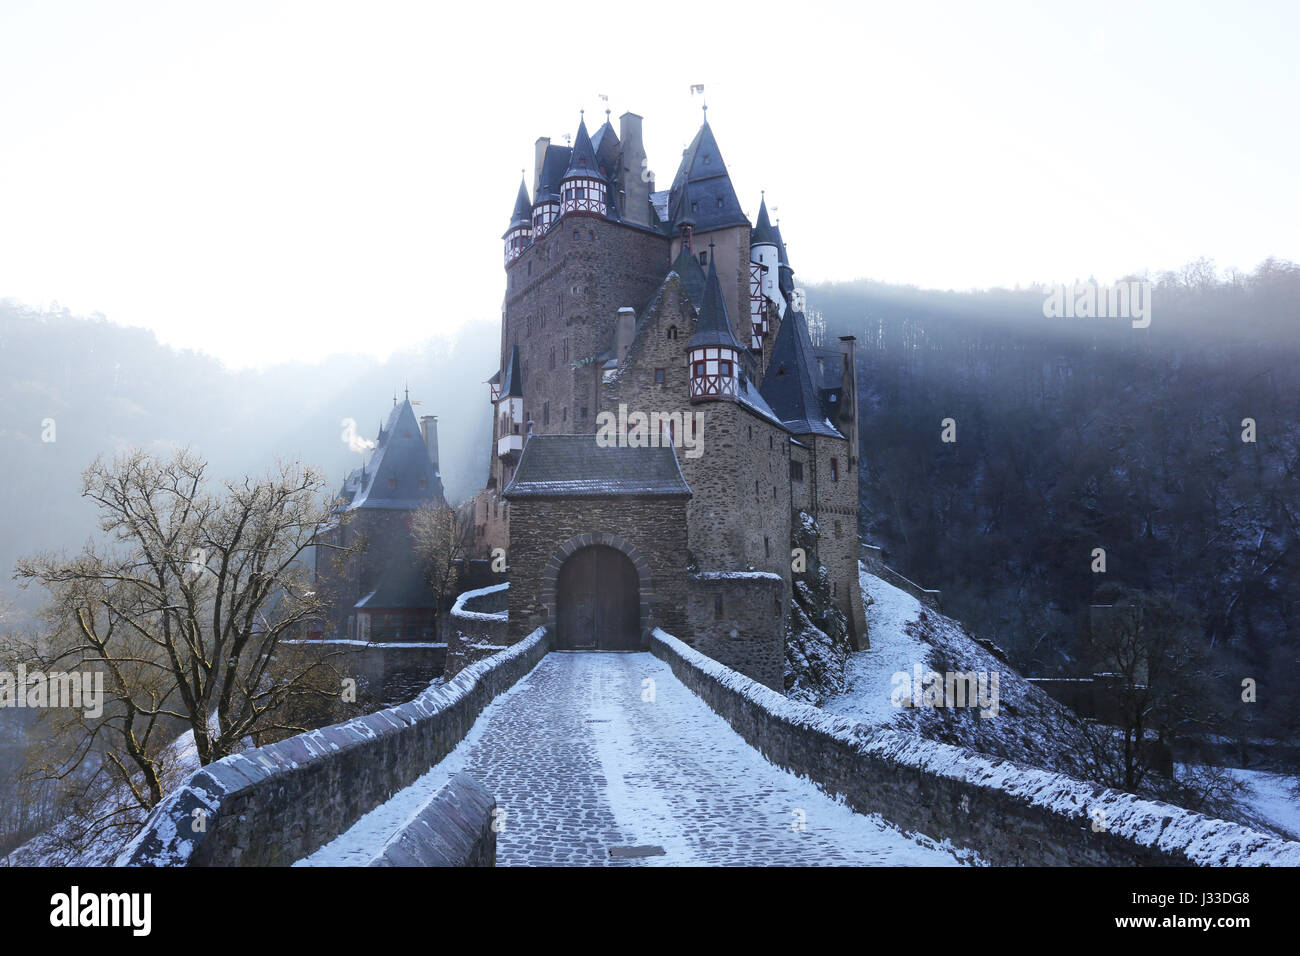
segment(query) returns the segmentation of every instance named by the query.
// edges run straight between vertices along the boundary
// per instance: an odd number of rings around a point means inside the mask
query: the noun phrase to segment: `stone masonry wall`
[[[636,549],[648,566],[651,578],[651,593],[640,595],[648,617],[640,622],[643,631],[659,626],[682,628],[685,624],[686,588],[686,530],[684,498],[607,497],[609,498],[539,499],[521,498],[512,500],[508,642],[515,642],[539,626],[554,624],[544,596],[547,567],[559,548],[576,538],[585,540],[598,533],[616,537]]]
[[[774,690],[783,691],[785,652],[785,624],[788,613],[789,590],[781,578],[769,572],[759,572],[751,575],[716,573],[695,574],[690,577],[687,610],[690,636],[682,636],[685,642],[707,656]]]
[[[430,688],[408,703],[222,759],[194,773],[154,809],[144,828],[121,853],[116,865],[147,866],[204,865],[287,866],[334,839],[364,815],[413,782],[444,757],[464,738],[485,706],[535,667],[552,646],[549,632],[541,630],[513,647],[468,667],[447,684]],[[196,833],[195,821],[201,819],[206,826]]]
[[[808,779],[861,814],[877,813],[899,827],[977,851],[984,861],[997,865],[1300,865],[1300,843],[1280,840],[1232,823],[970,751],[891,730],[875,728],[793,701],[706,657],[659,630],[651,638],[651,651],[670,665],[675,675],[773,763]],[[1106,827],[1093,829],[1098,810]]]

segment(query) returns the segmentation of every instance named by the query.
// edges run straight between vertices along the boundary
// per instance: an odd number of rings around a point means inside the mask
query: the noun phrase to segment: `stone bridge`
[[[219,761],[199,771],[164,801],[118,860],[118,865],[392,865],[496,863],[500,865],[926,865],[995,864],[1298,865],[1300,847],[1243,827],[894,731],[873,728],[791,701],[656,630],[647,652],[552,652],[549,632],[541,628],[525,640],[471,665],[443,686],[431,687],[409,703]]]

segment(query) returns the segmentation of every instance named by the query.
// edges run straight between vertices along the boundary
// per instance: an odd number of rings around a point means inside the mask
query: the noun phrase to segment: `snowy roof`
[[[442,487],[409,399],[394,406],[385,427],[381,429],[382,437],[364,470],[364,484],[352,499],[349,509],[382,509],[411,510],[442,499]]]
[[[682,475],[674,449],[670,446],[656,447],[637,447],[599,443],[596,435],[534,435],[526,442],[516,473],[502,495],[508,499],[527,498],[601,497],[630,495],[653,497],[689,497],[692,493]]]

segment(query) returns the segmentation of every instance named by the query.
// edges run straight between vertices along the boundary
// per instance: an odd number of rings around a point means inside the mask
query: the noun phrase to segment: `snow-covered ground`
[[[498,836],[499,865],[953,865],[960,862],[951,850],[925,837],[905,834],[876,817],[857,814],[803,780],[770,764],[674,676],[668,665],[650,653],[550,653],[529,675],[487,707],[464,742],[420,780],[359,821],[353,828],[303,861],[299,865],[346,865],[366,862],[418,810],[452,773],[464,770],[482,781],[496,798],[503,826]],[[611,848],[651,847],[663,852],[636,858],[610,857]]]
[[[1088,751],[1082,737],[1082,719],[1025,679],[981,644],[958,622],[925,605],[910,594],[859,567],[859,580],[863,591],[870,647],[850,654],[846,668],[846,691],[827,700],[822,709],[867,723],[911,732],[930,740],[961,745],[986,754],[1009,758],[1034,766],[1078,776],[1082,771],[1081,757]],[[896,707],[894,674],[913,673],[917,664],[923,671],[997,675],[997,715],[985,718],[976,707]]]
[[[1237,798],[1250,814],[1289,839],[1300,840],[1300,799],[1293,795],[1292,791],[1295,785],[1295,777],[1270,772],[1242,769],[1232,769],[1228,772],[1247,788]]]
[[[917,623],[922,607],[915,597],[871,574],[859,566],[859,582],[863,592],[870,648],[850,655],[847,663],[845,692],[827,700],[824,709],[872,724],[892,724],[902,711],[891,703],[892,676],[897,672],[911,673],[916,662],[928,669],[929,648],[909,626]]]

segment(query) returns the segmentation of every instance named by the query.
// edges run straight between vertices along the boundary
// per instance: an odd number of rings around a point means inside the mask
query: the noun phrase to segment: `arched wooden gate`
[[[569,556],[559,571],[556,588],[557,634],[556,646],[560,649],[618,650],[637,650],[640,645],[640,604],[638,572],[632,561],[618,549],[605,545],[591,545],[579,549]]]

